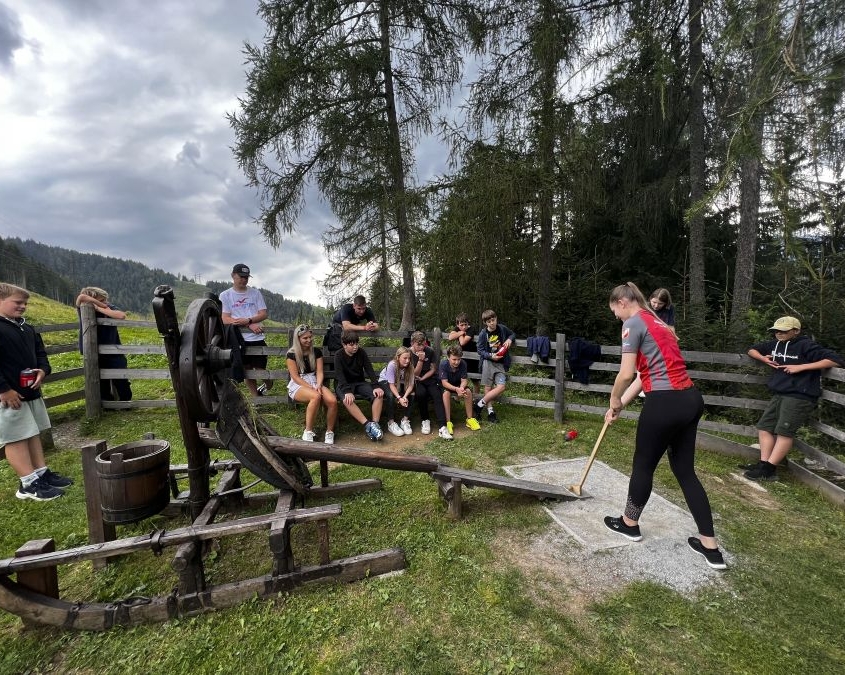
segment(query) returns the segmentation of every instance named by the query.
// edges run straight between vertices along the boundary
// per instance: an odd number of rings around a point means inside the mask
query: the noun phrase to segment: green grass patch
[[[332,482],[375,476],[382,479],[385,489],[342,499],[343,514],[331,523],[331,555],[336,558],[400,545],[406,551],[408,570],[396,577],[305,589],[264,601],[253,600],[219,613],[157,625],[113,630],[103,635],[23,628],[15,616],[0,614],[0,672],[142,672],[443,673],[837,672],[843,660],[841,588],[845,585],[845,518],[840,510],[789,477],[770,486],[765,507],[750,501],[746,491],[727,478],[736,460],[701,451],[698,464],[717,516],[718,533],[736,561],[721,583],[688,598],[651,582],[616,587],[610,578],[605,592],[575,611],[571,603],[553,601],[572,592],[565,578],[530,572],[499,554],[499,542],[529,537],[551,527],[548,518],[535,500],[482,489],[465,491],[465,519],[450,521],[432,481],[425,475],[342,466],[332,469]],[[599,418],[573,414],[563,426],[553,424],[551,412],[501,405],[502,423],[446,443],[431,441],[417,452],[437,455],[444,463],[494,472],[527,459],[556,459],[587,455],[600,427]],[[27,539],[53,537],[61,549],[84,543],[87,536],[82,489],[75,486],[64,499],[45,504],[18,501],[11,495],[15,478],[6,463],[0,465],[1,556],[9,556]],[[168,592],[176,583],[166,554],[158,559],[147,552],[128,556],[99,574],[84,563],[59,568],[63,598],[104,602],[134,595],[152,596]],[[114,411],[81,424],[85,437],[107,439],[110,445],[133,441],[150,431],[171,442],[174,463],[185,459],[174,410]],[[266,532],[222,540],[206,561],[209,583],[217,584],[267,573],[271,567]],[[622,420],[609,428],[600,459],[628,473],[634,426]],[[303,411],[276,406],[261,411],[282,434],[299,435]],[[293,543],[298,562],[308,564],[319,559],[314,528],[295,527]],[[50,464],[81,481],[77,451],[62,447],[50,456]],[[656,490],[677,504],[684,502],[665,461],[656,474]],[[185,521],[157,519],[118,529],[121,536],[147,533],[153,527],[177,528]],[[580,430],[579,442],[564,443],[560,432],[572,426]],[[341,433],[356,431],[342,416]],[[547,592],[553,578],[553,599]]]

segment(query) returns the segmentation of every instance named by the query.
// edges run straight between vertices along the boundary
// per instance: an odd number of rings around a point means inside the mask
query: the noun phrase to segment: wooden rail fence
[[[526,353],[527,340],[517,340],[511,356],[514,364],[509,381],[512,393],[502,398],[505,403],[549,409],[557,422],[562,423],[568,410],[603,416],[606,409],[605,397],[609,394],[618,367],[621,350],[619,346],[601,346],[602,360],[591,365],[589,385],[575,381],[565,360],[568,347],[565,334],[557,333],[551,341],[551,352],[547,363],[533,361]],[[765,385],[766,374],[762,367],[744,354],[683,351],[691,376],[703,391],[706,410],[700,429],[751,437],[757,436],[753,423],[756,416],[739,412],[763,410],[769,398]],[[99,379],[169,380],[169,371],[164,363],[161,368],[104,369],[99,367],[99,354],[123,354],[129,357],[130,367],[133,355],[165,355],[164,343],[143,344],[97,345],[94,324],[155,329],[155,321],[95,319],[93,312],[83,312],[84,367],[55,372],[47,378],[46,384],[84,375],[84,389],[44,398],[48,407],[85,399],[87,416],[98,416],[103,409],[126,409],[176,406],[173,399],[143,399],[128,401],[100,401]],[[835,368],[822,373],[823,390],[817,415],[810,425],[817,432],[840,443],[845,442],[845,434],[840,427],[845,400],[845,369]],[[387,340],[397,345],[408,333],[383,331],[365,336],[362,342],[377,370],[393,356],[396,347],[388,345]],[[283,357],[292,343],[293,327],[266,327],[268,342],[280,342],[273,337],[283,336],[284,346],[247,347],[246,353]],[[281,368],[246,371],[252,378],[287,381],[288,375],[283,363]],[[258,406],[287,402],[286,391],[281,387],[270,395],[254,400]],[[435,353],[444,354],[445,348],[441,330],[435,327],[428,335]],[[39,327],[41,333],[79,329],[75,323]],[[48,346],[49,355],[77,350],[77,343]],[[625,410],[623,417],[637,418],[636,410]],[[476,353],[465,353],[466,360],[478,360]],[[316,344],[322,343],[321,329],[316,329]],[[726,423],[725,418],[739,421]],[[537,391],[534,396],[523,393]],[[585,395],[572,396],[574,391]]]

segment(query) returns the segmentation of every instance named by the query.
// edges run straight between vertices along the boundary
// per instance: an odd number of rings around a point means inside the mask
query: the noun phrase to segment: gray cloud
[[[11,8],[0,2],[0,67],[7,68],[11,68],[15,51],[23,47],[24,43],[20,33],[21,29],[20,21],[18,16]]]
[[[251,2],[152,0],[145,3],[119,3],[89,0],[6,0],[0,7],[0,185],[0,236],[19,236],[58,246],[134,260],[172,272],[205,279],[229,280],[232,264],[245,261],[254,269],[256,284],[291,298],[321,301],[319,282],[328,272],[320,235],[335,219],[315,190],[309,188],[296,231],[275,251],[265,242],[254,219],[260,210],[256,190],[249,188],[231,153],[234,136],[225,115],[234,111],[245,84],[243,42],[260,43],[265,29]],[[429,139],[417,151],[422,180],[435,171],[445,155],[440,144]]]

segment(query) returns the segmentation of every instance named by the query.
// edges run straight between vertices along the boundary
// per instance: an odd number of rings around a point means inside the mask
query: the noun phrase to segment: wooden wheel
[[[181,332],[179,363],[180,394],[185,402],[189,413],[197,422],[210,422],[216,420],[219,407],[225,369],[231,365],[231,350],[223,349],[224,337],[222,317],[218,305],[210,299],[199,299],[193,301],[189,306]]]

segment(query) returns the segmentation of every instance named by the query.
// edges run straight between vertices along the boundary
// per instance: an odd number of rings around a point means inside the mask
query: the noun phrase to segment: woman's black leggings
[[[625,514],[629,519],[638,520],[648,501],[652,490],[654,472],[663,454],[668,450],[670,468],[678,481],[700,534],[704,536],[714,536],[714,532],[711,508],[707,495],[695,472],[694,465],[697,426],[704,409],[703,398],[695,386],[685,390],[653,391],[647,394],[637,428],[636,443]]]

